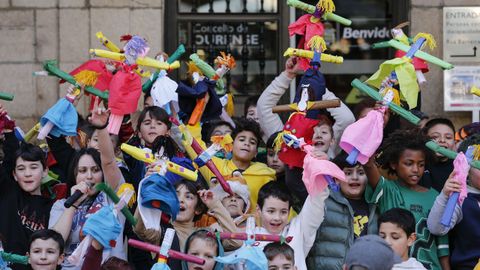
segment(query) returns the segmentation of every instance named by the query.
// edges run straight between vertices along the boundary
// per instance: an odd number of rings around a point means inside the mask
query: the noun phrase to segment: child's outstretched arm
[[[381,176],[381,175],[377,166],[375,162],[375,156],[372,156],[367,163],[363,166],[368,179],[368,183],[372,189],[373,190],[375,190],[380,180]]]
[[[272,108],[276,105],[289,87],[291,80],[295,78],[297,70],[299,70],[297,63],[297,57],[290,57],[285,64],[285,70],[271,82],[269,86],[262,93],[257,103],[257,111],[261,128],[263,132],[263,138],[264,142],[267,142],[268,138],[274,133],[283,129],[283,123],[279,115],[272,112]]]
[[[335,141],[335,147],[331,146],[330,149],[333,150],[335,155],[339,153],[342,150],[339,146],[340,139],[342,135],[344,130],[351,124],[355,122],[355,118],[353,114],[349,108],[342,102],[340,102],[340,106],[333,108],[328,108],[326,109],[331,115],[334,118],[335,122],[332,128]],[[326,89],[326,93],[322,96],[322,100],[333,100],[338,98],[334,93]]]
[[[114,190],[116,190],[120,182],[124,182],[123,176],[119,168],[116,163],[116,159],[113,145],[106,127],[108,124],[109,111],[102,108],[98,108],[98,105],[96,105],[93,110],[92,115],[89,119],[90,123],[98,130],[98,139],[99,151],[101,155],[101,160],[104,177],[105,182]]]
[[[202,201],[208,208],[209,213],[215,217],[223,232],[235,233],[239,231],[234,221],[227,210],[217,198],[215,198],[213,192],[210,190],[200,190],[198,192],[199,196]],[[222,244],[226,249],[230,250],[234,250],[241,247],[243,243],[241,240],[227,239],[222,240]]]
[[[324,219],[325,213],[325,201],[329,195],[329,189],[325,188],[323,191],[313,196],[309,195],[306,200],[299,215],[290,221],[290,227],[288,232],[288,236],[293,236],[292,240],[289,244],[295,251],[295,260],[297,267],[305,263],[305,259],[313,245],[315,241],[317,231]],[[298,267],[301,269],[306,269],[306,265],[304,268]]]
[[[427,224],[428,228],[432,234],[439,235],[445,235],[457,224],[462,220],[463,216],[462,210],[460,205],[456,204],[454,212],[451,221],[450,226],[448,227],[441,224],[441,220],[450,195],[453,192],[461,192],[461,185],[453,177],[454,172],[452,172],[446,182],[441,193],[437,197],[432,207],[428,216]]]

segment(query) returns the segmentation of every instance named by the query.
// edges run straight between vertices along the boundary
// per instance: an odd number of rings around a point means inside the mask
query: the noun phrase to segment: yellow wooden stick
[[[163,62],[153,59],[149,57],[138,57],[135,62],[139,65],[146,66],[158,69],[162,69],[166,70],[171,69],[176,69],[180,67],[180,62],[178,61],[173,62],[172,64],[168,64],[167,62]],[[119,61],[123,62],[126,59],[124,54],[98,49],[90,49],[89,52],[95,56],[112,59],[112,60]]]
[[[314,53],[313,51],[293,48],[288,48],[284,53],[284,57],[289,56],[296,56],[311,59],[313,59]],[[321,56],[321,60],[322,62],[326,62],[338,64],[342,64],[343,62],[343,57],[339,56],[336,56],[328,54],[322,53]]]

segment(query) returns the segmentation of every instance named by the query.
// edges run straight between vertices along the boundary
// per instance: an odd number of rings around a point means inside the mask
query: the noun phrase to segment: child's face
[[[97,130],[95,130],[92,135],[92,137],[88,140],[87,145],[87,147],[96,149],[97,150],[99,149],[98,144],[98,134]]]
[[[245,162],[249,162],[255,157],[257,153],[257,149],[258,141],[256,137],[253,132],[247,131],[243,131],[238,133],[234,140],[233,147],[233,159],[238,160]]]
[[[87,147],[97,149],[95,150],[99,151],[98,132],[98,130],[95,130],[92,135],[92,137],[88,140],[87,145]],[[118,143],[117,138],[116,138],[112,135],[111,134],[110,138],[112,142],[112,145],[114,146]]]
[[[76,181],[76,185],[82,182],[86,182],[88,184],[92,187],[96,184],[103,181],[103,173],[101,169],[95,162],[91,155],[86,154],[81,156],[78,163],[77,170]],[[98,192],[93,188],[92,188],[90,196],[95,194]]]
[[[158,136],[165,135],[167,134],[169,130],[167,125],[163,122],[159,120],[152,118],[151,117],[149,113],[147,113],[144,119],[140,124],[139,137],[144,140],[147,145],[151,145]]]
[[[215,266],[215,262],[214,258],[218,255],[218,247],[211,240],[207,240],[200,238],[196,238],[191,241],[190,246],[188,250],[188,254],[201,258],[205,260],[205,265],[200,265],[192,263],[187,263],[188,267],[188,270],[213,270],[214,266]]]
[[[223,136],[227,134],[231,134],[232,133],[232,129],[229,126],[225,125],[219,125],[214,128],[211,134],[211,136]]]
[[[234,196],[230,196],[226,197],[221,201],[223,205],[227,210],[232,218],[234,218],[242,215],[245,207],[245,203],[242,198],[238,195],[234,193]]]
[[[392,248],[396,254],[402,258],[403,260],[407,260],[409,257],[409,247],[412,246],[416,238],[415,232],[408,236],[405,231],[396,224],[390,222],[380,223],[379,232],[379,236],[383,238]]]
[[[442,124],[437,124],[430,128],[427,133],[428,137],[434,141],[441,146],[451,150],[455,150],[455,139],[454,132],[451,128],[446,125]]]
[[[30,244],[29,258],[28,262],[33,270],[55,270],[57,266],[63,262],[63,254],[60,254],[58,243],[52,239],[43,240],[41,239],[36,239]]]
[[[342,193],[346,198],[353,199],[362,199],[366,186],[367,181],[367,177],[363,168],[361,165],[358,165],[354,167],[344,167],[343,171],[346,177],[346,181],[339,181],[340,188]]]
[[[273,197],[269,197],[265,199],[262,210],[257,204],[257,214],[261,217],[262,227],[266,229],[269,233],[276,234],[280,234],[288,223],[289,209],[289,204],[287,201],[283,201],[277,198]]]
[[[397,176],[408,186],[416,186],[420,180],[424,172],[425,168],[425,156],[424,152],[420,150],[416,150],[406,149],[401,154],[399,158],[398,163],[394,164],[391,164],[392,168],[396,171]]]
[[[469,181],[469,185],[477,189],[480,189],[480,170],[479,170],[475,168],[471,167],[469,171],[468,179]]]
[[[180,210],[176,218],[176,221],[181,222],[192,222],[196,213],[196,207],[199,199],[197,194],[194,194],[189,191],[185,185],[179,185],[176,190],[179,202],[180,202]]]
[[[283,254],[278,254],[278,255],[268,262],[268,270],[292,270],[290,269],[296,270],[296,268],[293,263],[292,260],[288,260]]]
[[[275,170],[277,175],[284,173],[285,169],[285,165],[284,164],[278,157],[278,152],[273,149],[267,149],[267,161],[268,167],[269,167]]]
[[[16,164],[14,172],[14,177],[17,182],[22,190],[33,195],[40,195],[40,190],[41,182],[42,178],[46,176],[48,172],[48,169],[44,169],[40,161],[27,161],[20,157],[16,159]]]
[[[331,127],[329,125],[325,124],[321,124],[314,127],[314,133],[312,139],[312,145],[319,150],[323,151],[323,152],[327,153],[330,146],[334,141],[333,135],[331,131]]]
[[[246,119],[250,119],[258,123],[259,121],[259,119],[257,113],[257,107],[255,106],[249,106],[249,108],[247,110]]]

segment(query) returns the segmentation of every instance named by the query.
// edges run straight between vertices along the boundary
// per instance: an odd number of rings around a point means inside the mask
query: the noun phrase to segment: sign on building
[[[443,59],[451,63],[456,67],[452,70],[444,71],[444,109],[447,111],[472,111],[473,120],[477,120],[480,107],[480,97],[475,96],[470,93],[470,89],[474,86],[480,87],[480,53],[478,50],[480,47],[480,7],[445,7],[443,10]]]
[[[443,42],[444,60],[451,62],[480,62],[480,54],[476,52],[480,45],[480,7],[447,7],[443,9],[444,20],[443,18],[444,39]]]

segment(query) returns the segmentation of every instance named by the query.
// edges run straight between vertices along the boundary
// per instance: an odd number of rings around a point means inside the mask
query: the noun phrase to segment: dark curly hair
[[[399,162],[400,157],[405,150],[415,150],[422,151],[425,155],[425,160],[427,163],[433,159],[434,157],[433,153],[427,148],[425,144],[428,140],[424,134],[418,129],[412,129],[408,130],[398,130],[390,134],[390,136],[384,140],[377,152],[378,153],[376,159],[377,163],[382,167],[380,168],[387,170],[389,174],[396,174],[395,170],[392,169],[390,165],[394,164]]]
[[[262,134],[260,126],[258,123],[252,120],[247,119],[243,118],[239,118],[235,123],[236,125],[235,129],[232,132],[231,136],[234,141],[236,137],[240,132],[247,131],[252,132],[256,138],[258,143],[257,144],[257,148],[260,143],[262,139]]]

